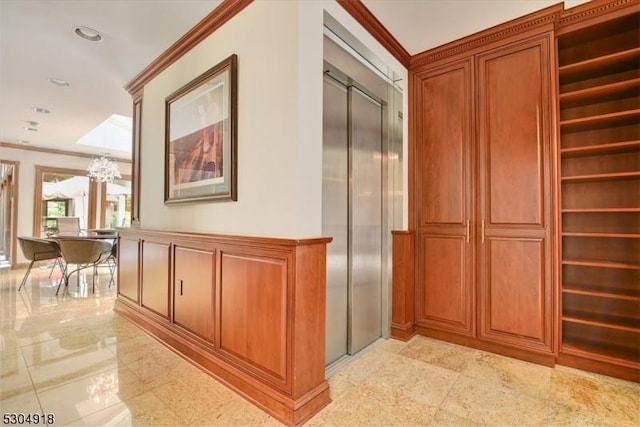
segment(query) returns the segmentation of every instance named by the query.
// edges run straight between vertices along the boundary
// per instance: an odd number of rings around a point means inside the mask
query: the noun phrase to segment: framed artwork
[[[237,55],[232,55],[168,96],[165,101],[165,204],[211,201],[237,200]]]

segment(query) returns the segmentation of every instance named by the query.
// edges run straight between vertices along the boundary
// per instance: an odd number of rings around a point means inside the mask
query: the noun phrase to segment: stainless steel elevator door
[[[353,86],[347,87],[329,77],[324,77],[323,136],[323,235],[333,236],[333,241],[327,246],[327,278],[326,361],[328,365],[349,354],[354,354],[381,336],[382,258],[382,105]]]
[[[350,224],[350,275],[351,335],[349,353],[353,354],[370,344],[381,336],[381,296],[382,274],[382,114],[381,104],[352,86],[349,88],[350,102],[350,160],[349,164],[351,188],[349,192]]]
[[[348,93],[345,87],[329,78],[324,78],[323,135],[323,208],[322,223],[323,235],[333,237],[332,241],[327,247],[327,265],[326,360],[328,365],[347,354],[348,346],[348,150]]]

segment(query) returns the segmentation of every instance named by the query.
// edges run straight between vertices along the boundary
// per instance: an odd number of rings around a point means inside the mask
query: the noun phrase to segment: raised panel
[[[467,194],[470,188],[469,163],[471,130],[471,110],[473,106],[471,95],[471,64],[469,60],[445,68],[432,71],[418,77],[419,86],[417,119],[418,123],[416,148],[417,156],[417,179],[416,192],[418,220],[421,227],[430,224],[463,224],[467,218]]]
[[[143,285],[141,291],[142,306],[151,310],[167,318],[169,317],[169,288],[170,279],[169,275],[170,259],[170,245],[166,244],[143,241],[142,246],[142,281]]]
[[[479,110],[482,193],[484,197],[484,218],[491,224],[517,224],[544,225],[545,151],[546,136],[546,123],[549,112],[548,66],[544,59],[548,57],[548,45],[545,41],[496,51],[479,58]]]
[[[287,258],[222,252],[221,257],[220,290],[220,350],[239,361],[247,368],[281,387],[287,386],[288,334],[288,265]]]
[[[548,338],[548,317],[550,313],[546,291],[545,251],[543,241],[534,239],[492,238],[485,243],[486,251],[484,276],[481,285],[482,308],[481,313],[482,337],[496,338],[519,343],[545,344]]]
[[[472,314],[471,302],[472,292],[470,279],[467,275],[467,244],[464,238],[452,236],[445,236],[423,235],[421,239],[421,257],[418,261],[422,272],[422,281],[418,284],[420,297],[417,310],[417,321],[427,326],[432,326],[444,329],[448,329],[467,334],[472,334],[471,312]]]
[[[138,303],[139,265],[139,240],[136,238],[128,238],[120,236],[119,240],[118,251],[118,291],[119,295]]]
[[[184,328],[209,341],[214,341],[214,287],[215,253],[210,251],[176,246],[174,250],[174,322]]]

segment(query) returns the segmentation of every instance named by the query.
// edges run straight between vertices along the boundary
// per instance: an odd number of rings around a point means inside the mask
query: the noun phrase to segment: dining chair
[[[80,218],[76,217],[58,217],[57,220],[57,233],[62,234],[79,234],[81,230],[80,227]]]
[[[25,284],[33,265],[37,261],[56,259],[51,271],[58,264],[63,274],[65,269],[62,263],[62,256],[60,247],[57,242],[51,240],[29,237],[20,237],[19,235],[18,240],[19,244],[25,258],[30,261],[30,263],[18,289],[19,292]]]
[[[115,270],[117,266],[118,241],[114,242],[112,246],[110,255],[107,259],[106,261],[109,268],[111,274],[111,278],[109,284],[109,288],[113,283],[114,285]]]
[[[109,256],[111,256],[112,245],[109,241],[92,239],[80,238],[76,239],[72,238],[65,238],[58,241],[60,246],[61,252],[66,264],[64,276],[65,287],[68,287],[69,279],[73,273],[77,273],[77,282],[79,286],[79,272],[84,269],[93,267],[93,273],[92,282],[93,292],[95,292],[95,277],[97,273],[97,266],[101,263],[106,261]],[[77,268],[70,272],[68,270],[69,263]],[[57,287],[56,295],[58,294],[61,283]]]

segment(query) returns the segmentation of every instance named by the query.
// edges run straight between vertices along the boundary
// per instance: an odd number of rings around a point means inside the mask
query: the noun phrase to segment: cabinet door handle
[[[470,241],[470,221],[471,220],[467,219],[466,224],[466,242],[469,243]]]
[[[183,293],[183,280],[180,280],[180,294],[182,297]]]
[[[485,221],[483,218],[482,223],[482,243],[486,242],[485,241]]]

